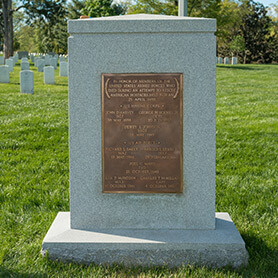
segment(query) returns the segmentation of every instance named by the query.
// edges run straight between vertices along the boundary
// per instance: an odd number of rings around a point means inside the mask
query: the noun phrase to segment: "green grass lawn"
[[[109,267],[92,265],[86,266],[53,262],[41,257],[40,252],[42,241],[58,211],[69,211],[68,128],[68,96],[67,77],[58,77],[58,69],[54,72],[56,85],[43,85],[43,73],[38,73],[34,67],[34,95],[20,94],[19,81],[19,63],[10,74],[10,84],[0,84],[0,213],[0,277],[174,277],[278,277],[278,65],[242,65],[234,66],[222,65],[217,67],[217,125],[216,210],[229,213],[245,241],[250,258],[248,266],[239,270],[202,268],[187,266],[178,269],[158,268],[127,268],[116,265]]]

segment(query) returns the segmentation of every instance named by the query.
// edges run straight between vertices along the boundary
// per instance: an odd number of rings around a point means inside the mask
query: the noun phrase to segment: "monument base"
[[[138,265],[149,266],[166,265],[170,267],[177,267],[188,264],[193,265],[203,265],[215,267],[222,267],[228,265],[237,268],[248,263],[248,255],[244,242],[232,221],[228,213],[216,213],[216,230],[99,230],[91,231],[72,229],[70,227],[70,212],[59,212],[43,241],[41,254],[44,256],[46,252],[49,259],[57,260],[66,262],[71,261],[82,263],[110,264],[115,263],[123,264],[127,266]]]

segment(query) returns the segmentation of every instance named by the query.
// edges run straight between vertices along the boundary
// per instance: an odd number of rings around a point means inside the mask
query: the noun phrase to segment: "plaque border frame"
[[[145,73],[139,72],[141,73],[101,73],[101,142],[102,146],[101,149],[102,163],[101,161],[102,167],[101,166],[102,174],[102,193],[121,194],[183,194],[183,73],[179,72],[179,73],[175,72],[169,73],[170,72],[164,73]],[[181,131],[180,134],[180,170],[181,180],[179,188],[179,191],[170,191],[172,190],[160,192],[154,191],[138,191],[120,190],[114,191],[104,190],[104,104],[105,90],[104,77],[107,76],[116,76],[114,75],[121,76],[144,75],[144,76],[148,75],[152,76],[153,75],[172,75],[175,74],[179,75],[180,87],[180,127]]]

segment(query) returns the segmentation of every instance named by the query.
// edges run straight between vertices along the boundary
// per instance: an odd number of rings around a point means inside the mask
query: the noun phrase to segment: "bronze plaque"
[[[182,193],[182,73],[139,74],[102,74],[102,148],[103,180],[103,192],[108,193]]]

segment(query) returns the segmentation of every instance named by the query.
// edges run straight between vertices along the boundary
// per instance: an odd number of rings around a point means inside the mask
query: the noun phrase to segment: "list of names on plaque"
[[[102,153],[103,175],[103,192],[108,193],[182,193],[182,73],[144,74],[139,74],[102,74]]]

